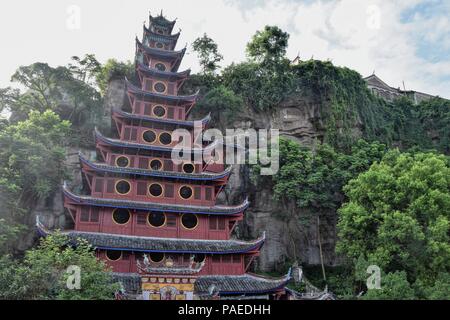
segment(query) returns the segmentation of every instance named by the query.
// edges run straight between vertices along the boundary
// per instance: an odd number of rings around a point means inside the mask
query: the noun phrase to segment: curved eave
[[[99,233],[75,231],[63,231],[61,233],[69,238],[74,246],[79,238],[87,241],[97,250],[119,251],[147,253],[166,253],[189,254],[211,254],[215,255],[234,254],[245,254],[254,252],[259,250],[263,244],[265,240],[264,236],[254,241],[220,240],[187,239],[146,237]],[[54,232],[46,229],[37,216],[36,226],[39,233],[43,236],[51,235]]]
[[[143,44],[137,37],[136,39],[136,44],[139,50],[140,50],[154,57],[158,57],[163,59],[176,60],[182,60],[185,54],[187,49],[185,48],[182,49],[178,51],[170,50],[165,50],[156,48],[152,48]]]
[[[214,181],[228,177],[231,173],[231,166],[229,167],[223,172],[215,174],[211,173],[192,174],[177,172],[169,172],[149,170],[145,169],[133,168],[124,168],[106,165],[107,164],[95,163],[91,162],[87,159],[80,153],[79,154],[80,163],[84,165],[97,172],[108,173],[112,173],[126,175],[136,175],[150,177],[157,177],[164,178],[179,179],[201,181]]]
[[[284,290],[291,279],[291,269],[289,269],[288,273],[282,278],[277,279],[264,277],[252,274],[247,274],[240,276],[202,276],[197,279],[196,285],[196,289],[202,293],[208,292],[208,290],[212,285],[216,286],[219,295],[249,295],[275,293]],[[254,289],[254,288],[262,287],[259,289]]]
[[[171,153],[174,148],[172,147],[168,147],[156,146],[124,141],[115,139],[108,138],[104,136],[99,132],[97,128],[95,128],[95,135],[96,143],[102,143],[107,145],[116,147],[125,148],[144,150],[158,151],[167,152]],[[216,140],[204,148],[192,148],[190,153],[202,153],[206,150],[213,149],[217,144],[217,140]]]
[[[178,40],[180,36],[181,32],[174,34],[167,35],[156,33],[152,31],[144,25],[143,27],[144,31],[144,35],[157,38],[161,37],[162,38],[167,39],[167,41],[178,41]]]
[[[115,208],[119,208],[142,211],[146,211],[163,212],[183,214],[184,213],[190,213],[200,215],[237,216],[241,216],[244,211],[248,208],[249,203],[247,198],[242,204],[235,206],[218,206],[208,207],[184,205],[177,205],[137,201],[100,198],[95,198],[88,196],[82,196],[76,195],[70,191],[66,185],[64,185],[63,190],[64,195],[74,204],[79,205],[84,205],[98,207]]]
[[[172,82],[184,80],[188,78],[190,74],[191,70],[189,69],[182,72],[176,72],[160,71],[160,70],[147,67],[141,63],[137,62],[137,68],[138,72],[142,72],[145,75],[149,77],[160,79],[167,79]]]
[[[161,15],[154,17],[149,14],[149,19],[150,25],[154,25],[166,27],[168,28],[170,33],[173,31],[173,28],[176,22],[176,20],[170,21]]]
[[[201,122],[202,125],[205,125],[210,122],[211,118],[211,114],[208,114],[207,116],[200,120],[196,121],[183,121],[167,119],[157,118],[143,115],[139,115],[126,112],[121,110],[113,109],[112,112],[115,116],[126,119],[141,120],[153,122],[160,123],[170,124],[178,126],[193,127],[195,126],[196,122]]]
[[[165,102],[172,105],[184,105],[191,106],[194,102],[195,104],[199,91],[192,95],[186,96],[179,96],[160,94],[143,90],[134,85],[126,79],[126,87],[128,92],[138,97],[144,98],[148,98],[152,101],[163,103]]]

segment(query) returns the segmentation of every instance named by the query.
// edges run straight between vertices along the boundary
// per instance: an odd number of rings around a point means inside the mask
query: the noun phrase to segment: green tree
[[[410,284],[419,281],[424,285],[433,286],[439,273],[449,273],[450,267],[450,171],[449,160],[445,156],[432,153],[418,153],[414,154],[391,151],[378,163],[373,164],[370,169],[349,182],[344,190],[349,200],[341,207],[338,225],[339,235],[337,251],[352,259],[356,259],[362,255],[373,264],[377,264],[385,273],[405,271]]]
[[[68,246],[68,238],[60,234],[54,234],[41,240],[37,248],[27,251],[22,262],[17,262],[6,256],[0,259],[0,299],[20,299],[33,300],[40,299],[87,300],[106,300],[114,298],[114,293],[119,289],[118,284],[114,284],[109,270],[104,263],[96,258],[92,249],[88,243],[78,239],[76,247]],[[68,278],[72,273],[67,272],[69,266],[76,266],[80,268],[80,289],[72,289],[67,286]]]
[[[414,290],[411,286],[407,279],[407,276],[405,272],[396,271],[398,272],[389,273],[381,276],[381,289],[369,289],[362,297],[363,300],[411,300],[416,298]]]
[[[267,63],[276,62],[281,60],[285,57],[286,51],[288,46],[289,34],[285,32],[276,26],[265,26],[264,30],[256,32],[252,39],[247,45],[247,53],[249,57],[258,62]]]
[[[197,53],[204,74],[213,74],[219,67],[218,63],[223,60],[223,56],[219,53],[218,49],[218,45],[205,33],[202,37],[197,38],[192,45],[193,50]]]
[[[109,82],[115,79],[124,79],[125,77],[130,80],[134,80],[135,69],[135,65],[130,61],[124,62],[120,62],[115,59],[108,59],[106,63],[99,70],[96,75],[96,82],[99,88],[102,95],[105,95]]]
[[[202,111],[203,112],[209,112],[211,115],[215,123],[223,129],[225,129],[227,124],[231,124],[237,113],[243,106],[243,102],[240,97],[235,95],[233,91],[230,90],[223,86],[218,86],[207,93],[198,104]]]
[[[4,219],[4,231],[1,242],[9,249],[13,243],[13,239],[23,228],[24,224],[29,220],[27,214],[40,199],[45,199],[54,193],[60,185],[65,177],[65,168],[64,164],[65,156],[64,146],[67,141],[70,125],[68,121],[63,121],[53,112],[48,110],[42,113],[35,111],[31,112],[28,120],[6,126],[0,132],[0,161],[2,165],[0,169],[0,199],[2,204],[0,208],[0,219]],[[0,251],[6,251],[3,245]]]

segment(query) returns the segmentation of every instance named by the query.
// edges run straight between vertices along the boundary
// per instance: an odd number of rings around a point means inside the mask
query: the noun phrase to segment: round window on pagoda
[[[130,162],[128,158],[129,157],[123,156],[119,156],[116,160],[116,164],[119,168],[120,167],[124,168],[129,166]]]
[[[163,193],[163,188],[160,184],[154,183],[149,186],[149,192],[151,196],[156,197],[160,197]]]
[[[195,166],[193,164],[189,163],[185,163],[182,168],[184,173],[189,173],[189,174],[194,172],[195,170]]]
[[[164,34],[164,31],[162,29],[158,28],[155,29],[156,33],[160,34]]]
[[[121,180],[117,182],[115,186],[116,192],[119,194],[124,195],[128,194],[131,190],[131,186],[129,182],[124,180]]]
[[[131,213],[126,209],[116,209],[113,211],[112,218],[113,220],[116,224],[123,225],[127,224],[130,221],[131,217]]]
[[[163,261],[165,257],[165,254],[163,253],[150,253],[149,258],[152,262],[157,263],[159,263]]]
[[[109,250],[107,251],[106,252],[106,256],[108,260],[113,261],[117,261],[121,259],[122,257],[122,253],[121,251],[117,251]]]
[[[164,44],[159,42],[158,42],[155,44],[156,48],[161,49],[165,48],[164,47]]]
[[[142,137],[144,141],[148,143],[152,143],[156,141],[156,138],[157,136],[155,132],[151,130],[148,130],[144,132]]]
[[[161,161],[158,159],[153,159],[155,160],[151,160],[150,165],[150,169],[153,170],[158,171],[162,170],[163,165]]]
[[[164,145],[168,145],[172,143],[172,137],[170,133],[164,132],[159,135],[159,142]]]
[[[204,254],[195,254],[194,257],[194,262],[199,263],[203,263],[205,261],[206,257],[206,255]]]
[[[166,90],[166,86],[165,84],[161,82],[156,82],[154,86],[154,90],[159,93],[164,93]]]
[[[166,222],[166,217],[164,213],[150,213],[148,216],[148,221],[151,226],[157,228],[164,226]]]
[[[156,117],[160,117],[161,118],[165,116],[166,114],[166,109],[162,106],[158,105],[153,108],[153,113]]]
[[[193,193],[193,191],[191,187],[187,186],[184,186],[180,188],[179,193],[180,197],[186,200],[190,199],[192,197]]]
[[[189,230],[194,229],[197,227],[198,223],[198,219],[196,215],[192,214],[184,214],[182,217],[181,221],[184,228]]]
[[[166,68],[165,64],[161,63],[156,63],[155,68],[160,71],[166,71]]]

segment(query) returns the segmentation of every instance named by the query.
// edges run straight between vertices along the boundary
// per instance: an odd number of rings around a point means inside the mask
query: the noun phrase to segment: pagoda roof
[[[159,103],[167,103],[171,105],[181,105],[185,104],[187,105],[191,105],[196,102],[197,97],[199,93],[199,91],[192,95],[184,96],[172,95],[162,94],[151,92],[146,91],[134,85],[126,78],[126,87],[128,91],[138,97],[145,98],[150,98],[150,100]]]
[[[82,153],[79,153],[80,162],[95,171],[107,173],[113,173],[125,175],[137,175],[149,177],[169,178],[174,179],[196,180],[203,181],[213,181],[227,177],[231,174],[232,167],[230,165],[225,171],[218,173],[211,173],[207,172],[199,173],[190,173],[167,171],[158,171],[146,169],[134,168],[127,167],[127,168],[120,167],[108,165],[104,163],[97,163],[89,161]]]
[[[150,36],[151,37],[157,41],[163,41],[161,42],[170,41],[178,41],[178,40],[180,36],[181,32],[179,32],[175,34],[165,35],[166,34],[161,34],[154,32],[149,28],[146,27],[144,23],[143,27],[144,31],[144,35]]]
[[[216,206],[204,206],[184,205],[160,203],[144,201],[122,200],[118,199],[98,198],[87,196],[77,195],[71,192],[65,184],[63,188],[64,195],[74,203],[78,205],[93,206],[98,207],[119,208],[143,211],[163,212],[174,213],[185,213],[213,215],[239,215],[248,208],[249,204],[248,198],[244,202],[238,205],[232,206],[214,205]]]
[[[171,33],[176,22],[176,19],[172,21],[169,20],[163,16],[162,12],[157,16],[151,16],[153,15],[149,14],[149,19],[150,25],[155,25],[162,26],[168,28],[169,32],[170,33]]]
[[[177,81],[184,80],[188,77],[189,77],[191,70],[189,69],[185,71],[181,72],[177,72],[161,71],[155,68],[150,68],[141,63],[137,62],[137,66],[136,67],[139,72],[141,72],[150,77],[160,79],[166,79],[170,81],[171,82],[175,82]]]
[[[136,149],[168,152],[172,152],[173,147],[158,146],[125,141],[119,139],[115,139],[106,137],[99,132],[97,128],[95,128],[95,138],[97,143],[99,141],[107,145],[118,147]],[[211,143],[205,147],[201,148],[192,148],[190,153],[202,153],[206,150],[215,148],[218,143],[218,140],[216,140]]]
[[[227,240],[182,239],[178,238],[170,238],[148,237],[123,235],[104,233],[88,232],[76,231],[72,230],[70,231],[61,231],[62,234],[67,236],[72,244],[76,245],[80,238],[85,240],[96,249],[103,250],[126,251],[149,253],[180,253],[203,254],[232,254],[247,253],[259,250],[265,242],[265,235],[253,241]],[[42,236],[46,236],[52,233],[42,224],[37,215],[36,224],[39,232]]]
[[[198,277],[195,284],[195,292],[201,295],[211,295],[212,290],[216,292],[220,295],[230,295],[261,294],[277,292],[277,291],[284,290],[284,288],[291,279],[291,270],[289,270],[288,274],[281,278],[270,278],[248,273],[243,275],[211,275]]]
[[[176,126],[194,127],[197,122],[201,122],[203,126],[208,123],[211,119],[211,114],[209,114],[202,119],[195,121],[187,121],[177,120],[162,118],[158,118],[144,115],[140,115],[126,112],[122,110],[117,109],[113,109],[112,112],[115,115],[122,118],[129,119],[149,121],[153,122],[169,124],[178,125]]]
[[[186,48],[182,48],[184,49],[178,51],[158,49],[159,48],[152,48],[145,45],[141,43],[137,37],[136,39],[136,43],[137,49],[153,57],[157,57],[162,60],[169,61],[175,61],[174,65],[172,67],[172,71],[176,71],[179,67],[184,56],[186,52]]]

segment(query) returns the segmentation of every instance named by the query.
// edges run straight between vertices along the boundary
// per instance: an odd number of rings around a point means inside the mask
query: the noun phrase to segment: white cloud
[[[149,9],[157,13],[162,9],[169,18],[178,17],[178,26],[183,30],[178,47],[191,43],[205,32],[219,44],[219,48],[225,57],[224,65],[245,59],[245,45],[254,33],[268,24],[277,25],[291,34],[288,55],[293,58],[299,51],[302,58],[330,59],[337,65],[351,67],[366,76],[374,71],[392,86],[401,86],[404,80],[407,88],[450,97],[450,59],[444,57],[433,61],[418,54],[418,47],[423,40],[435,45],[434,50],[450,49],[448,9],[446,5],[437,19],[419,12],[414,14],[409,23],[401,23],[401,13],[424,1],[414,0],[383,1],[379,0],[366,1],[348,0],[337,1],[287,0],[242,1],[232,0],[164,0],[123,2],[119,0],[104,1],[70,0],[53,1],[49,0],[34,1],[17,0],[0,4],[0,29],[3,45],[0,66],[0,86],[8,85],[9,77],[18,66],[40,61],[48,62],[52,65],[66,64],[71,56],[94,52],[101,61],[113,57],[121,60],[134,59],[134,35],[142,35],[142,22],[147,19],[147,13]],[[66,28],[67,7],[73,4],[81,7],[81,29],[73,31]],[[192,67],[194,71],[198,70],[197,59],[190,51],[183,63],[184,68]],[[374,8],[378,8],[380,13],[379,26],[374,19]]]

